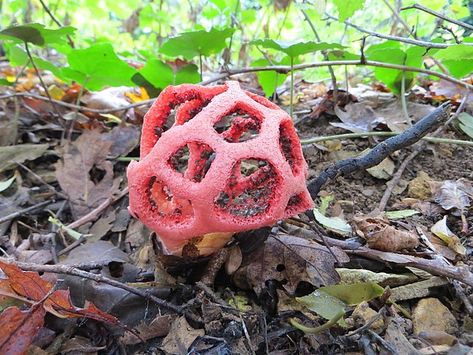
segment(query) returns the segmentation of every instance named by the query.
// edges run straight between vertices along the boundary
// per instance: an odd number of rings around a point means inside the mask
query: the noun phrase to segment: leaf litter
[[[12,326],[0,332],[0,349],[34,349],[37,345],[32,335],[46,328],[57,338],[62,334],[46,314],[72,319],[86,317],[113,325],[122,336],[121,341],[130,352],[154,346],[169,353],[211,348],[226,349],[239,353],[251,353],[267,345],[272,349],[297,349],[285,334],[314,351],[319,351],[332,341],[354,347],[369,328],[399,351],[426,347],[410,341],[414,330],[408,317],[416,317],[425,306],[419,301],[432,298],[448,306],[441,310],[447,319],[454,317],[463,329],[467,329],[465,310],[468,306],[461,299],[449,296],[459,292],[469,296],[473,282],[469,269],[472,246],[471,238],[471,148],[452,147],[449,152],[433,145],[409,166],[413,169],[405,173],[407,189],[394,196],[385,215],[371,215],[385,187],[403,160],[403,152],[388,157],[389,167],[339,178],[325,188],[333,197],[332,203],[322,200],[316,209],[316,226],[302,216],[282,222],[276,233],[253,231],[232,246],[210,292],[195,286],[208,260],[180,259],[161,255],[151,232],[124,212],[128,204],[126,198],[113,199],[126,187],[125,175],[126,163],[117,158],[138,156],[139,126],[145,110],[132,109],[107,115],[79,112],[81,118],[66,122],[72,136],[61,139],[62,122],[50,117],[50,104],[28,99],[20,104],[20,116],[29,118],[19,122],[17,139],[0,148],[0,187],[0,218],[40,202],[49,201],[47,206],[21,214],[0,225],[0,247],[3,254],[22,261],[43,260],[48,263],[82,268],[102,277],[111,278],[178,305],[187,305],[185,316],[156,306],[150,300],[111,285],[61,274],[59,284],[53,276],[15,270],[0,278],[0,316]],[[400,131],[407,126],[398,100],[374,87],[350,90],[344,103],[334,104],[331,90],[316,88],[326,107],[307,107],[315,87],[302,83],[297,94],[299,108],[314,110],[334,125],[303,120],[299,127],[301,137],[378,130]],[[118,91],[86,92],[81,104],[94,109],[116,109],[146,98],[141,91],[122,86]],[[63,351],[81,348],[97,351],[105,347],[112,331],[102,328],[96,336],[77,330],[60,344]],[[331,163],[329,152],[310,147],[304,151],[310,167],[310,177],[315,176],[325,164]],[[344,313],[339,321],[319,334],[307,334],[290,326],[293,316],[307,328],[325,325],[342,307]],[[343,140],[337,142],[338,148],[357,155],[374,146],[363,139]],[[427,92],[420,102],[407,102],[411,118],[416,120],[433,108]],[[56,83],[53,93],[58,100],[76,101],[81,88]],[[464,332],[444,328],[443,345],[452,340],[471,346]],[[423,321],[416,319],[416,330],[433,331],[426,326],[439,321],[430,318]],[[35,90],[35,75],[28,72],[28,90]],[[313,297],[314,305],[308,308],[296,302]],[[48,253],[48,258],[34,259],[31,252]],[[63,109],[63,114],[76,118],[76,112]],[[137,335],[124,331],[122,324],[137,331]],[[80,327],[96,329],[89,320]],[[460,292],[450,280],[460,280]],[[460,128],[469,124],[463,114]],[[30,169],[36,176],[24,169],[20,164]],[[327,340],[328,331],[334,338]],[[256,85],[249,76],[247,82]],[[456,94],[445,91],[442,95]]]

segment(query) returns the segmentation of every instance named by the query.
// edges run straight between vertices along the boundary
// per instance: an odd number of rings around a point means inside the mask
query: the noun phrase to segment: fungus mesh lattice
[[[313,204],[306,188],[307,165],[303,158],[301,147],[291,119],[286,112],[264,98],[242,90],[235,81],[222,86],[204,87],[189,85],[170,87],[164,90],[146,115],[142,133],[140,161],[130,164],[128,171],[131,212],[150,228],[158,233],[165,246],[172,252],[180,249],[189,239],[209,232],[236,232],[260,227],[311,208]]]

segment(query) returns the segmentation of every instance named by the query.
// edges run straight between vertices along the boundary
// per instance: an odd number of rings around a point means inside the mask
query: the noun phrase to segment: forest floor
[[[473,140],[459,129],[456,110],[472,115],[473,105],[464,96],[462,89],[449,84],[425,82],[413,88],[407,99],[407,112],[414,123],[444,101],[451,100],[455,119],[436,136],[445,141],[419,143],[391,155],[377,167],[336,178],[323,187],[316,205],[318,213],[317,224],[304,215],[281,222],[275,227],[240,233],[217,256],[194,258],[163,255],[152,232],[128,213],[126,170],[130,157],[138,157],[141,123],[149,105],[121,108],[148,99],[141,90],[130,88],[106,89],[100,92],[82,92],[78,86],[67,86],[45,75],[52,98],[71,105],[51,107],[34,73],[27,70],[14,87],[0,87],[0,256],[0,269],[0,311],[17,307],[29,317],[0,333],[0,346],[15,348],[21,339],[27,339],[29,354],[130,353],[157,354],[301,354],[326,353],[468,354],[473,348],[473,277],[472,268],[473,234]],[[336,99],[325,83],[296,82],[294,123],[301,139],[311,179],[337,160],[354,157],[387,137],[363,137],[361,132],[402,130],[408,127],[400,100],[380,86],[356,85],[348,91],[339,90]],[[262,94],[252,74],[238,77],[243,89]],[[331,139],[309,143],[310,138],[358,132],[360,137]],[[288,111],[289,90],[287,86],[274,102]],[[70,289],[71,300],[59,305],[55,289]],[[395,181],[391,194],[385,193],[390,181]],[[20,269],[8,268],[6,262],[16,262]],[[45,314],[36,312],[38,304],[44,305]],[[0,316],[0,321],[7,321],[6,310]],[[101,311],[84,303],[87,299]],[[0,70],[15,72],[4,66]],[[336,317],[341,308],[343,317]]]

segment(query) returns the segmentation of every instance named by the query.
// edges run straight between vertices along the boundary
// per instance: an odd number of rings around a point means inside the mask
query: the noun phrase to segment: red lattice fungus
[[[289,217],[313,207],[313,203],[306,187],[307,165],[303,157],[300,143],[291,119],[286,112],[264,98],[242,90],[237,82],[228,82],[224,85],[211,87],[192,85],[171,86],[164,90],[146,115],[142,132],[140,161],[131,163],[127,170],[130,199],[130,212],[157,233],[168,253],[179,254],[184,246],[193,239],[209,233],[238,232],[270,225],[281,219]]]

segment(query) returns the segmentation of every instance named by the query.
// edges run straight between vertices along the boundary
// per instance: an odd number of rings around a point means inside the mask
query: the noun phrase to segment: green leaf
[[[404,209],[406,210],[391,211],[385,212],[385,216],[389,219],[401,219],[409,217],[419,213],[418,211],[411,209]]]
[[[343,284],[326,286],[318,289],[342,301],[348,305],[356,305],[364,301],[369,301],[373,299],[381,296],[384,292],[384,288],[380,286],[374,282],[362,282],[354,284]]]
[[[344,302],[333,296],[325,292],[320,288],[309,295],[302,297],[296,297],[297,302],[301,303],[310,310],[316,313],[322,317],[328,320],[333,318],[342,311],[345,311],[346,305]]]
[[[71,237],[77,240],[78,240],[83,236],[90,236],[90,234],[84,235],[78,232],[73,229],[68,227],[65,225],[58,219],[54,217],[50,216],[48,219],[49,222],[57,226]]]
[[[116,55],[110,43],[99,43],[91,46],[85,49],[74,49],[67,55],[69,66],[63,69],[63,73],[70,79],[74,80],[91,90],[99,90],[106,86],[133,86],[131,78],[137,71],[130,66]]]
[[[421,67],[423,60],[423,56],[426,52],[425,48],[416,46],[411,46],[404,50],[400,48],[399,42],[387,41],[380,44],[373,45],[368,48],[365,53],[368,59],[376,61],[413,67]],[[399,94],[401,90],[403,72],[399,70],[379,67],[375,67],[374,71],[376,79],[380,80],[390,88],[395,94]],[[412,72],[404,72],[405,84],[406,89],[410,88],[413,85],[416,74]]]
[[[12,86],[14,83],[7,80],[8,79],[0,78],[0,86]]]
[[[200,76],[199,72],[199,68],[194,64],[189,64],[179,69],[175,74],[174,84],[177,85],[185,83],[199,83],[201,79]]]
[[[472,59],[466,60],[442,60],[441,62],[447,69],[450,74],[456,78],[461,78],[473,72],[473,57]]]
[[[5,181],[0,181],[0,192],[2,192],[9,188],[15,180],[16,178],[15,174],[14,176],[9,179]]]
[[[9,27],[0,31],[0,39],[11,40],[31,43],[40,46],[48,45],[54,43],[66,43],[66,35],[73,35],[75,28],[68,26],[57,29],[46,29],[44,25],[36,23],[23,25]]]
[[[279,73],[275,71],[262,71],[256,73],[258,81],[267,97],[271,96],[274,92],[277,87],[283,84],[286,78],[287,78],[287,74]],[[251,64],[252,67],[265,66],[272,65],[268,60],[263,58],[255,61]],[[281,61],[272,61],[273,65],[289,65],[289,58],[286,58]]]
[[[158,95],[161,90],[170,85],[178,85],[184,83],[198,83],[200,80],[200,75],[198,72],[198,67],[193,64],[189,64],[181,68],[176,72],[167,64],[157,59],[151,59],[146,62],[145,66],[132,76],[132,80],[136,85],[144,87],[150,95],[154,97]]]
[[[18,45],[13,45],[8,47],[7,54],[8,59],[10,60],[10,64],[14,66],[23,66],[28,64],[28,67],[32,67],[32,64],[29,60],[29,58],[25,50]],[[48,70],[52,72],[56,77],[62,78],[62,68],[42,58],[32,55],[34,63],[39,69]]]
[[[473,138],[473,116],[472,116],[465,112],[463,112],[457,117],[460,122],[459,126],[461,130],[471,138]]]
[[[302,42],[297,42],[297,43],[267,39],[260,39],[258,40],[253,40],[250,44],[263,47],[264,48],[273,49],[284,53],[290,57],[294,58],[301,55],[318,51],[333,49],[342,49],[345,47],[337,43],[316,42],[312,41]]]
[[[343,235],[347,235],[352,232],[352,228],[347,222],[342,219],[338,217],[327,217],[322,214],[317,208],[313,208],[313,212],[316,220],[322,225],[328,229],[338,234]]]
[[[168,38],[163,44],[159,51],[161,53],[171,57],[177,57],[181,56],[189,60],[197,56],[203,56],[207,57],[211,55],[219,52],[225,48],[227,38],[231,37],[235,30],[231,28],[225,28],[221,30],[213,28],[209,31],[202,30],[190,32],[185,32],[177,36]]]
[[[473,59],[473,46],[462,44],[453,45],[443,49],[437,51],[434,56],[436,59],[445,60],[469,60]]]
[[[16,162],[23,162],[27,160],[33,160],[41,156],[45,153],[49,146],[48,144],[19,144],[21,145],[6,146],[0,147],[0,172],[10,169],[16,166]]]
[[[363,8],[365,0],[333,0],[334,5],[337,7],[339,14],[339,21],[343,23],[346,19],[351,17],[355,12],[356,11]]]

